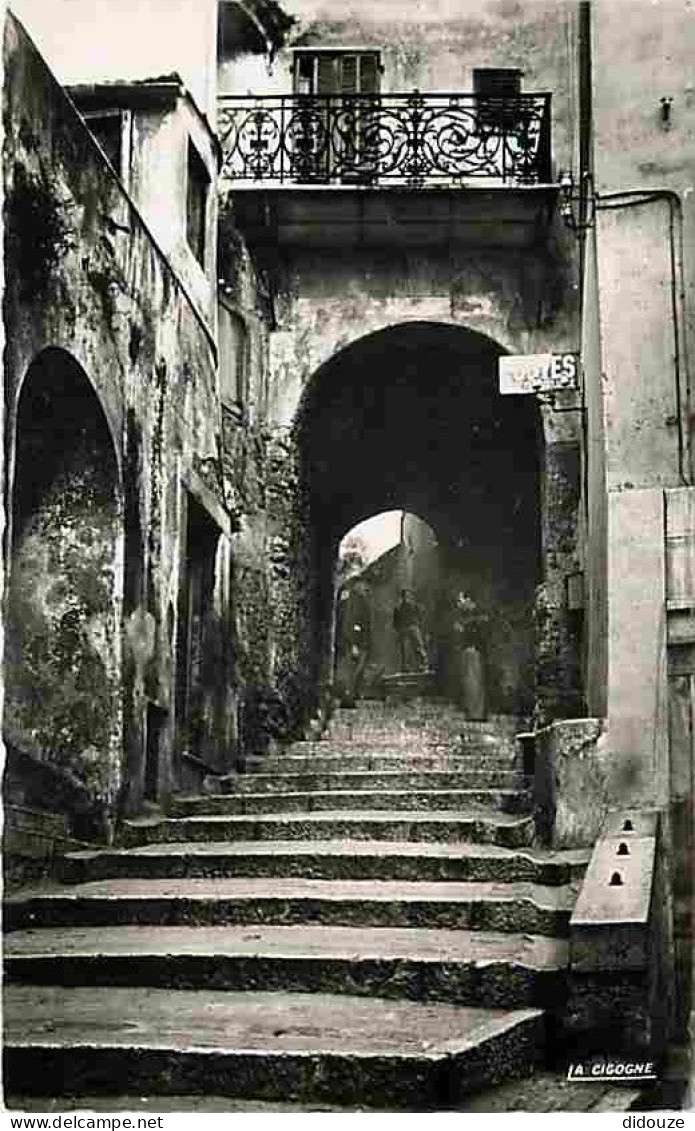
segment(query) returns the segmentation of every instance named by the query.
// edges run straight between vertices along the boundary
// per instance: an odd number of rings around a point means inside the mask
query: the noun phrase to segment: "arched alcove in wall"
[[[10,579],[8,588],[5,669],[5,731],[12,746],[37,761],[48,763],[64,774],[83,798],[85,834],[92,832],[116,794],[119,783],[121,739],[120,645],[122,590],[121,499],[117,458],[106,418],[93,386],[77,362],[62,349],[45,349],[32,362],[21,390],[16,419]]]
[[[534,638],[533,607],[540,570],[540,428],[535,398],[500,396],[497,359],[504,351],[490,339],[469,330],[440,324],[410,323],[372,334],[346,348],[318,370],[306,391],[296,422],[303,506],[300,535],[300,561],[305,577],[302,617],[304,666],[319,683],[330,666],[336,554],[341,537],[359,520],[395,507],[420,516],[437,535],[440,578],[435,604],[444,633],[451,603],[464,592],[487,616],[486,651],[492,710],[515,712],[527,709],[533,696]],[[433,650],[439,655],[440,687],[453,694],[442,657],[447,649],[440,639]]]

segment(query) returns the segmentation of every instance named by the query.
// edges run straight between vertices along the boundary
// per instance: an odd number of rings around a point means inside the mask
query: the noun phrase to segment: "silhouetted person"
[[[371,650],[371,614],[367,592],[365,585],[358,581],[352,588],[341,593],[338,609],[338,632],[340,665],[342,674],[341,682],[341,702],[343,706],[354,706],[356,699],[360,697]]]
[[[489,618],[468,595],[462,592],[455,597],[451,626],[455,644],[455,666],[457,670],[457,697],[467,718],[471,720],[484,720],[487,714],[484,655],[485,639],[486,633],[489,629]]]
[[[393,625],[398,641],[401,668],[402,672],[413,671],[428,671],[428,659],[421,626],[420,612],[412,593],[406,589],[402,589],[400,599],[393,612]]]

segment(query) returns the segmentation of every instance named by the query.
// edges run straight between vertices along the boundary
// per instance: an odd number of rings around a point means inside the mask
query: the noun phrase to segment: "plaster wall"
[[[12,9],[22,22],[62,84],[146,79],[178,72],[202,109],[210,114],[214,109],[214,66],[216,39],[217,0],[152,0],[145,4],[135,0],[51,0],[13,0]]]
[[[561,352],[577,348],[576,284],[561,248],[552,246],[547,253],[485,251],[455,248],[422,251],[353,249],[317,255],[301,248],[285,254],[278,265],[276,308],[277,329],[270,336],[268,417],[272,425],[288,427],[293,421],[303,392],[315,370],[351,343],[375,331],[410,322],[427,322],[458,326],[485,334],[510,353]]]
[[[599,253],[599,297],[601,316],[604,390],[606,482],[608,491],[657,486],[678,486],[685,465],[684,408],[686,375],[681,357],[680,383],[674,360],[677,354],[671,285],[672,270],[669,240],[671,222],[669,201],[658,201],[642,207],[598,213],[597,234]]]
[[[668,795],[668,739],[666,685],[665,561],[664,534],[664,493],[658,488],[610,492],[608,516],[608,578],[609,636],[608,703],[611,786],[612,797],[625,803],[641,800],[655,805],[664,804]]]
[[[596,292],[587,311],[585,344],[600,340],[601,364],[587,369],[590,475],[590,594],[591,640],[601,642],[604,601],[599,586],[604,518],[600,499],[603,451],[608,504],[607,543],[608,564],[607,705],[610,722],[608,740],[626,795],[644,796],[649,787],[662,803],[667,795],[668,774],[663,761],[668,735],[666,712],[664,537],[663,490],[683,488],[691,481],[691,416],[690,367],[695,292],[692,257],[695,215],[693,210],[695,111],[691,63],[695,37],[695,12],[686,0],[651,5],[632,0],[619,4],[598,0],[592,6],[593,92],[596,208]],[[592,707],[602,709],[600,687],[593,683]]]
[[[201,311],[212,331],[215,327],[215,280],[217,217],[217,202],[214,188],[217,159],[212,137],[192,105],[185,97],[178,95],[169,111],[133,111],[128,161],[129,173],[127,181],[129,192],[159,244]],[[204,261],[200,263],[186,240],[186,218],[189,140],[207,169],[210,180],[206,203],[206,229]]]
[[[695,173],[695,92],[692,85],[692,59],[695,48],[695,13],[688,0],[663,0],[659,4],[647,4],[640,0],[594,0],[593,13],[594,92],[597,187],[601,192],[658,185],[682,191],[692,184]],[[672,98],[668,123],[662,120],[661,97]]]

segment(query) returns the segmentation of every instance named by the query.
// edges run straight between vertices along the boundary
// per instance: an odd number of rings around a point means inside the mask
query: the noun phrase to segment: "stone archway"
[[[306,390],[294,427],[299,488],[295,519],[294,572],[298,582],[296,673],[315,690],[329,677],[335,557],[339,539],[359,518],[400,506],[423,517],[437,532],[448,593],[466,592],[485,610],[490,622],[487,660],[497,697],[491,709],[525,714],[532,708],[534,689],[534,607],[536,587],[542,576],[541,529],[542,432],[535,397],[502,398],[498,392],[497,359],[504,352],[498,344],[476,332],[442,324],[409,323],[371,334],[346,348],[319,369]]]
[[[64,816],[71,831],[84,836],[105,835],[120,783],[122,735],[121,692],[122,508],[117,457],[106,417],[93,386],[77,362],[64,350],[48,348],[35,358],[25,377],[18,404],[15,433],[10,576],[8,589],[5,670],[5,730],[9,747],[23,763],[27,802],[37,802],[32,778],[45,783],[51,773],[52,789],[38,798],[38,804]]]
[[[400,509],[373,516],[352,527],[340,541],[334,641],[334,681],[339,698],[380,695],[386,679],[402,671],[403,663],[392,615],[404,588],[412,594],[416,605],[422,645],[422,666],[428,670],[437,664],[439,641],[437,619],[440,592],[439,545],[436,533],[428,523],[407,510]]]

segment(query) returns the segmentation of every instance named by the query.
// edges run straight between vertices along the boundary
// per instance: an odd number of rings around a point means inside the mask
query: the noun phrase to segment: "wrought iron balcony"
[[[218,130],[224,155],[222,175],[235,184],[336,185],[398,184],[418,188],[438,185],[455,186],[471,182],[510,185],[528,185],[550,183],[550,93],[498,98],[467,93],[423,95],[417,91],[409,94],[358,95],[222,96],[218,102]]]

